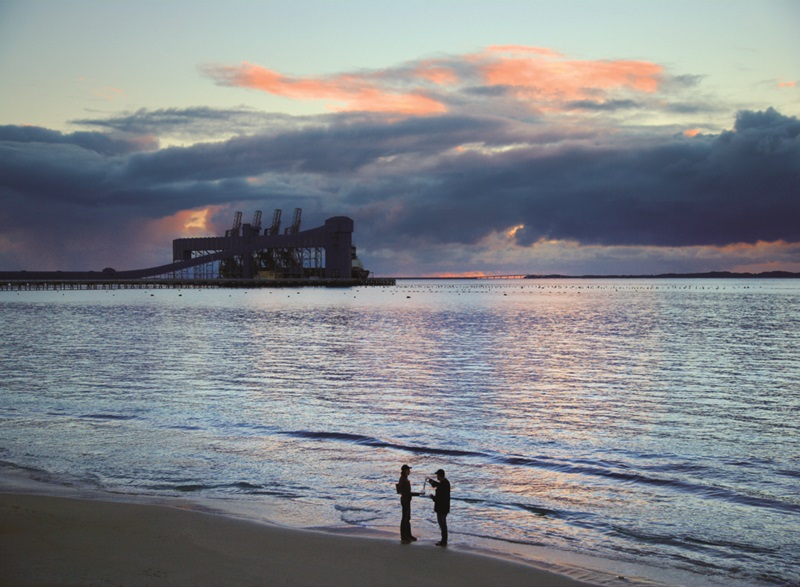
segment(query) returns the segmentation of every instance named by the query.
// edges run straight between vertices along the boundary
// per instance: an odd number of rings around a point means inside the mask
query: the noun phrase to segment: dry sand
[[[502,559],[436,547],[431,543],[403,545],[393,540],[334,535],[318,532],[288,529],[223,516],[159,506],[0,493],[0,585],[75,586],[79,585],[146,586],[390,586],[517,586],[577,587],[588,583]]]

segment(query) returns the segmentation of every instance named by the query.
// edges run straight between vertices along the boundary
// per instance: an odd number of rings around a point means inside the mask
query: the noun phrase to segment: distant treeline
[[[731,278],[800,278],[800,273],[796,273],[783,271],[775,271],[756,273],[746,273],[724,272],[714,271],[716,272],[696,273],[668,273],[653,275],[584,275],[574,276],[554,274],[546,275],[526,275],[525,279],[636,279],[651,278],[655,279],[668,278],[672,279],[681,278],[693,279],[704,278],[714,278],[718,279]]]

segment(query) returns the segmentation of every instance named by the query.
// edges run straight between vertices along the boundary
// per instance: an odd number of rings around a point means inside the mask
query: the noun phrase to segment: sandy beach
[[[321,532],[289,529],[207,513],[159,506],[15,494],[0,494],[0,584],[17,586],[102,585],[143,586],[241,586],[252,585],[289,586],[464,586],[513,585],[571,587],[591,584],[503,559],[436,547],[426,542],[406,546],[392,540],[334,535]]]

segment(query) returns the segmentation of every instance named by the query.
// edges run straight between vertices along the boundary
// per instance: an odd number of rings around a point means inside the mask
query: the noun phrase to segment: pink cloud
[[[415,75],[432,83],[443,86],[454,85],[459,81],[458,75],[452,68],[432,62],[423,62],[415,71]]]
[[[777,85],[778,88],[794,88],[798,85],[796,81],[786,81],[784,82],[778,82]]]
[[[658,90],[663,67],[652,62],[619,60],[613,61],[564,60],[558,53],[541,49],[512,47],[494,47],[477,59],[477,65],[488,85],[503,85],[517,88],[519,96],[530,100],[540,99],[566,101],[596,99],[598,91],[626,89],[646,93],[652,93]]]
[[[662,66],[651,62],[626,60],[573,60],[549,48],[512,45],[489,46],[479,53],[440,59],[420,61],[414,68],[389,69],[364,73],[347,73],[322,77],[292,77],[248,62],[237,66],[209,66],[205,71],[221,85],[254,89],[296,100],[326,100],[330,109],[338,111],[362,111],[395,113],[407,115],[429,115],[448,111],[448,98],[464,89],[479,86],[500,86],[512,88],[512,94],[517,100],[542,109],[556,110],[568,107],[570,102],[581,101],[601,102],[614,93],[633,92],[651,94],[658,91],[664,71]]]
[[[564,55],[556,51],[548,48],[529,46],[513,45],[494,45],[486,48],[485,53],[507,53],[524,54],[532,54],[544,57],[555,58],[560,58]]]
[[[216,68],[212,69],[212,75],[226,85],[255,89],[276,95],[294,99],[311,100],[328,100],[342,103],[341,107],[332,105],[330,109],[346,111],[352,110],[376,112],[386,112],[416,115],[426,115],[444,112],[446,108],[442,103],[426,95],[422,90],[409,92],[399,92],[383,87],[375,81],[359,75],[347,74],[329,78],[293,78],[250,63],[244,63],[240,66]]]

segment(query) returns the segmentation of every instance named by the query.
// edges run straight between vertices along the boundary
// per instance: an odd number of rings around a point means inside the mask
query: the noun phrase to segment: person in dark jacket
[[[402,543],[408,543],[418,540],[412,535],[410,523],[411,513],[411,500],[413,496],[419,496],[420,493],[411,492],[411,485],[408,477],[411,471],[411,467],[404,464],[401,468],[401,475],[396,487],[397,493],[400,494],[400,500],[402,511],[401,523],[400,527],[401,539]]]
[[[441,533],[441,541],[436,543],[437,546],[447,547],[448,539],[447,516],[450,510],[450,482],[445,476],[445,471],[441,469],[436,471],[436,479],[429,478],[429,483],[436,489],[435,494],[430,497],[434,502],[434,510],[437,515],[437,521],[440,527]]]

